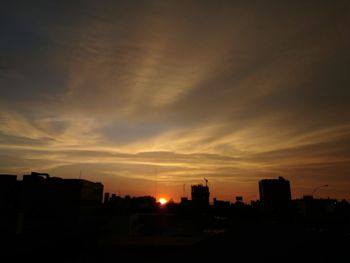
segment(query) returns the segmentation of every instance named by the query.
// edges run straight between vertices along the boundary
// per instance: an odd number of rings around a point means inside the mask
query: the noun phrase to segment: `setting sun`
[[[161,205],[165,205],[167,202],[168,201],[164,198],[160,198],[159,201],[159,202]]]

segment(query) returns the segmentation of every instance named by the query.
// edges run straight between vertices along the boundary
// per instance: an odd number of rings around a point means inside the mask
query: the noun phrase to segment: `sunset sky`
[[[190,198],[190,184],[205,183],[203,177],[209,180],[211,197],[233,201],[234,196],[242,195],[246,201],[258,198],[258,179],[282,176],[291,182],[293,199],[312,192],[317,186],[326,184],[330,187],[317,190],[317,197],[350,198],[350,1],[141,1],[6,1],[1,1],[0,16],[0,172],[21,175],[35,171],[66,178],[80,178],[102,182],[106,191],[119,194],[163,196],[177,201],[184,193]]]

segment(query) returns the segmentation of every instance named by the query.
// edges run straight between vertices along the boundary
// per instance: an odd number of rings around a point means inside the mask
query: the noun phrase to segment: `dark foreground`
[[[119,237],[106,239],[95,236],[76,236],[65,234],[54,238],[43,233],[29,236],[2,236],[1,262],[186,262],[190,261],[201,262],[299,262],[349,262],[350,237],[343,231],[337,231],[338,226],[331,226],[327,228],[310,228],[300,225],[271,222],[266,222],[255,224],[241,224],[220,233],[206,233],[200,236],[149,236]]]

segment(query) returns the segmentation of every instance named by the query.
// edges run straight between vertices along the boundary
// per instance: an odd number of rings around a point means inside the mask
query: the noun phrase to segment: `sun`
[[[160,198],[159,201],[159,202],[161,205],[165,205],[167,202],[168,201],[164,198]]]

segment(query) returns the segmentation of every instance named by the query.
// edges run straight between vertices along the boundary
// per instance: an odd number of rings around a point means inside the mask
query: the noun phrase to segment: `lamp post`
[[[328,187],[327,183],[326,185],[322,185],[317,187],[313,189],[312,196],[313,198],[315,193],[318,189],[325,187]]]

